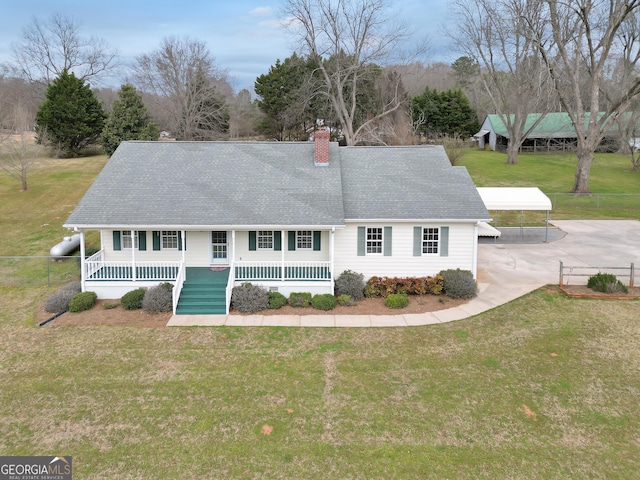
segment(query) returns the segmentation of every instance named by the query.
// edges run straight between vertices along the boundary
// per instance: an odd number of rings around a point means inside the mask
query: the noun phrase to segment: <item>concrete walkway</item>
[[[299,327],[384,327],[415,326],[449,322],[470,317],[509,302],[547,284],[557,284],[559,280],[559,261],[571,267],[628,267],[632,262],[640,266],[640,221],[594,220],[569,220],[551,222],[567,234],[563,238],[549,243],[533,244],[480,244],[478,250],[478,296],[466,304],[448,309],[421,314],[391,315],[277,315],[273,316],[251,315],[173,315],[166,326],[276,326]],[[586,284],[586,277],[565,278],[565,283],[576,284]]]

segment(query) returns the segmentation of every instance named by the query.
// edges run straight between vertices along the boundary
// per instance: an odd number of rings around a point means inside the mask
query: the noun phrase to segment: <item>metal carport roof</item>
[[[535,210],[550,211],[552,208],[551,200],[537,187],[477,187],[478,192],[488,210]]]

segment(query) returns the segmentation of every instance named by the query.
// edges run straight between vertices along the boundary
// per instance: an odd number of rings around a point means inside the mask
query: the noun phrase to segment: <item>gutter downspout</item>
[[[132,258],[132,281],[135,282],[136,280],[136,276],[135,255],[135,251],[137,244],[138,231],[131,230],[131,235],[132,237],[131,241],[132,245],[131,244]]]
[[[474,243],[472,263],[472,269],[473,277],[477,282],[477,269],[478,247],[478,228],[479,226],[477,221],[474,227]]]

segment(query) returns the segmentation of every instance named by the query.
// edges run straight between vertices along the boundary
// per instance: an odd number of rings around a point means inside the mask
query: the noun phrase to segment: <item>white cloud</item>
[[[258,17],[257,16],[263,17],[272,15],[274,13],[274,9],[273,8],[268,6],[263,6],[265,7],[259,7],[252,9],[249,13],[250,16]]]

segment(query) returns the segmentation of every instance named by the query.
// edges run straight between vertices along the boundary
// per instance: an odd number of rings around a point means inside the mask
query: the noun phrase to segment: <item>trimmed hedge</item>
[[[425,277],[382,277],[374,276],[369,279],[365,286],[364,293],[366,297],[386,297],[391,294],[423,295],[427,293],[437,295],[442,293],[444,280],[440,274],[433,277],[429,276]]]
[[[317,294],[313,296],[311,303],[314,309],[326,311],[334,309],[336,305],[336,299],[334,295],[330,294]]]
[[[292,307],[297,308],[307,307],[311,304],[312,298],[311,293],[307,292],[292,292],[289,297],[289,303]]]
[[[133,310],[140,309],[147,289],[141,288],[130,291],[124,294],[121,298],[120,302],[122,306],[125,310]]]
[[[402,293],[403,294],[391,294],[386,297],[385,301],[385,305],[390,308],[396,309],[405,308],[409,303],[409,299],[407,295]]]
[[[267,293],[269,294],[268,307],[270,309],[279,309],[283,307],[287,304],[287,298],[281,292],[271,291]]]
[[[79,312],[89,310],[95,305],[97,298],[97,294],[94,292],[87,291],[76,294],[71,300],[68,307],[69,312]]]
[[[231,302],[234,309],[244,313],[255,313],[259,311],[267,309],[269,301],[269,292],[262,287],[258,285],[251,284],[250,282],[246,282],[233,288]]]

